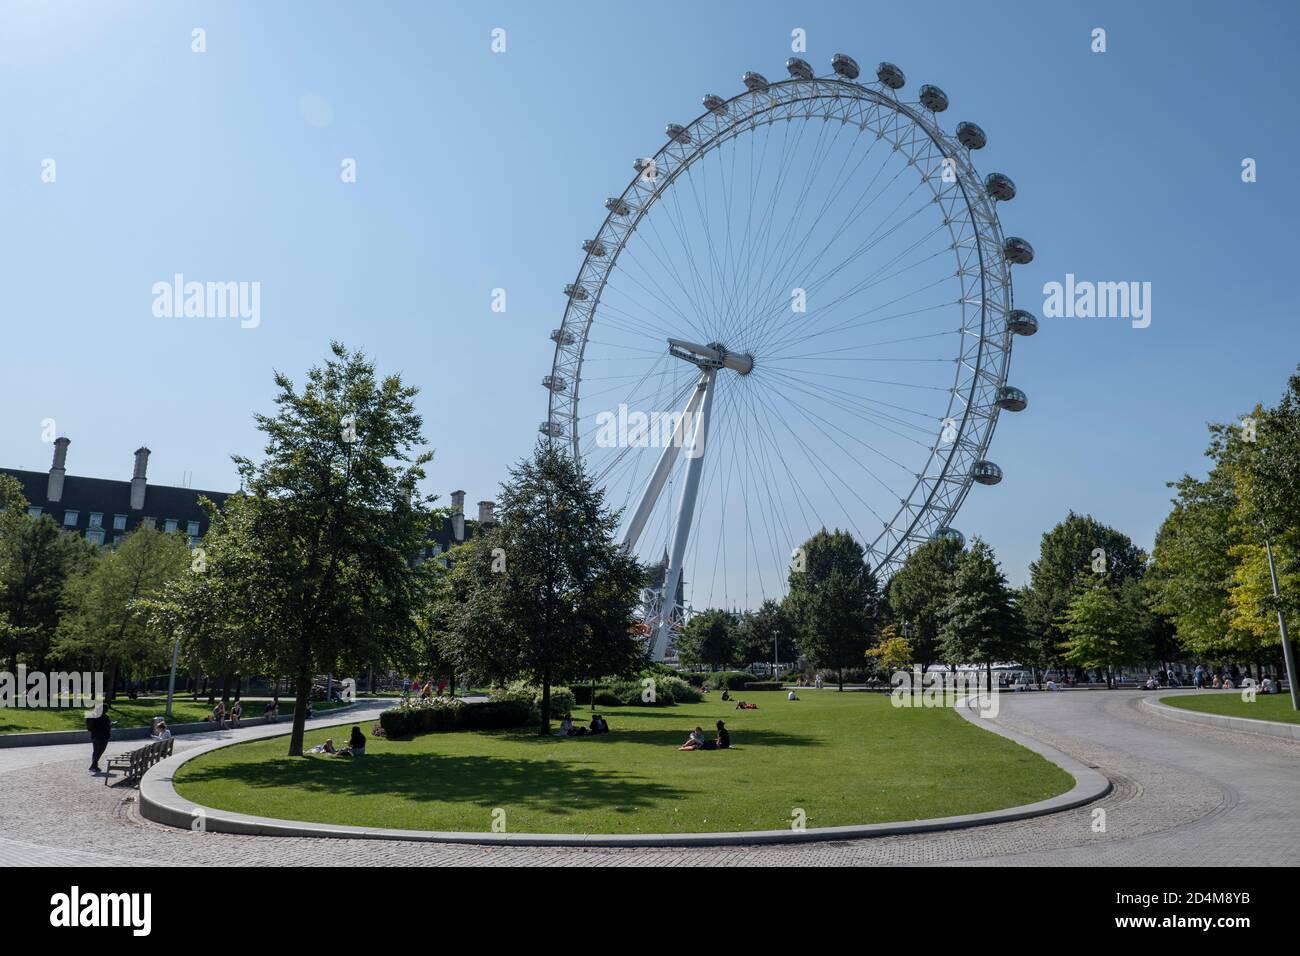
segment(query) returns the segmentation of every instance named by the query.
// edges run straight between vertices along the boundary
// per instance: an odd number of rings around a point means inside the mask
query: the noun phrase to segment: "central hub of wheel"
[[[668,354],[703,368],[728,368],[747,376],[752,370],[754,362],[751,354],[731,352],[722,343],[714,342],[707,345],[701,345],[680,339],[668,338]]]

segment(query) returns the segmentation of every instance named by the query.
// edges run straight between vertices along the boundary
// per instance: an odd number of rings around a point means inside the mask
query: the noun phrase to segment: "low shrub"
[[[593,687],[591,683],[585,684],[577,684],[571,685],[570,690],[574,697],[575,703],[581,705],[588,705],[592,703],[593,690],[596,693],[602,690],[606,690],[610,687],[608,683],[598,683]]]
[[[527,726],[533,719],[531,703],[520,700],[495,700],[467,703],[458,700],[435,699],[426,701],[417,700],[380,713],[380,726],[386,738],[402,738],[430,732],[445,732],[475,729],[500,729]]]
[[[596,690],[594,701],[597,707],[616,707],[621,706],[621,701],[618,695],[611,689],[607,687]]]
[[[747,683],[757,681],[757,676],[749,672],[739,671],[713,672],[707,675],[705,685],[709,689],[719,690],[725,688],[731,690],[742,690]]]
[[[618,701],[620,706],[673,706],[676,702],[671,691],[664,693],[660,683],[669,679],[656,676],[654,688],[655,692],[653,701],[644,699],[647,688],[640,679],[629,681],[619,681],[612,684],[610,689]]]
[[[504,689],[499,689],[493,693],[493,701],[515,700],[525,702],[531,708],[533,721],[540,720],[540,707],[542,696],[542,688],[517,680]],[[577,704],[575,695],[568,686],[551,686],[550,691],[550,714],[552,718],[559,718],[571,713]]]
[[[674,702],[680,704],[688,704],[699,703],[704,699],[701,691],[678,676],[668,676],[658,679],[657,693],[661,694],[670,693]]]
[[[753,682],[748,682],[744,684],[744,689],[748,691],[778,691],[782,689],[782,684],[778,681],[755,681]]]
[[[693,687],[703,689],[707,675],[703,673],[693,672],[685,672],[678,675]]]

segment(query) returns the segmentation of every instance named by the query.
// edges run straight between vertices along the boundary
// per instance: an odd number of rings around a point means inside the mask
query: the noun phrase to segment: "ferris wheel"
[[[883,62],[868,83],[851,57],[837,53],[824,76],[799,57],[786,61],[789,78],[775,82],[749,71],[737,96],[704,96],[704,112],[687,125],[668,124],[666,142],[652,155],[635,160],[633,178],[621,194],[605,201],[606,214],[584,251],[560,326],[550,334],[555,346],[543,436],[582,460],[622,517],[623,544],[653,570],[643,600],[643,626],[657,659],[674,659],[673,638],[688,607],[748,608],[783,594],[801,545],[820,528],[849,530],[862,545],[878,578],[888,577],[914,547],[937,536],[962,537],[951,522],[973,484],[997,485],[1003,471],[986,456],[1000,411],[1022,411],[1028,397],[1007,383],[1012,338],[1037,331],[1037,317],[1013,307],[1011,266],[1033,260],[1029,242],[1002,234],[996,208],[1016,195],[1012,179],[998,172],[981,179],[971,161],[987,140],[979,125],[962,121],[950,135],[938,125],[949,99],[937,86],[921,86],[916,103],[902,98],[904,73]]]

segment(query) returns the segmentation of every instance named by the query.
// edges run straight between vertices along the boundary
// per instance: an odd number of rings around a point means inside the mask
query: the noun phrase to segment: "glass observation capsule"
[[[860,75],[860,70],[858,65],[853,58],[845,54],[837,53],[832,58],[831,62],[833,71],[838,75],[849,80],[856,80]]]
[[[983,130],[976,124],[964,121],[958,124],[956,133],[958,141],[968,149],[975,150],[983,148],[987,142],[987,138]]]
[[[811,80],[814,75],[812,67],[803,59],[796,57],[791,57],[786,62],[786,68],[792,78],[803,80]]]
[[[1003,479],[1002,469],[996,464],[987,460],[979,460],[972,466],[972,476],[975,481],[984,485],[996,485]]]
[[[920,101],[924,107],[932,112],[937,113],[945,111],[949,105],[948,99],[943,90],[935,86],[926,84],[922,86],[920,92]]]
[[[1025,336],[1032,336],[1038,331],[1039,325],[1038,318],[1026,310],[1016,309],[1011,312],[1008,318],[1008,328],[1014,334]]]
[[[1034,251],[1029,242],[1019,237],[1007,237],[1004,243],[1004,254],[1009,261],[1016,264],[1028,264],[1034,259]]]
[[[1024,410],[1028,403],[1027,395],[1020,389],[1010,386],[1004,386],[999,389],[995,404],[1001,409],[1013,412],[1018,412]]]

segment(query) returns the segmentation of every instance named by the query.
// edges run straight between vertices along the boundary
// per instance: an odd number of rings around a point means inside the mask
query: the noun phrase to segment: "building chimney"
[[[147,464],[150,450],[143,446],[135,451],[135,461],[130,493],[130,509],[135,510],[143,510],[145,501]]]
[[[47,500],[52,503],[60,502],[64,483],[67,448],[70,443],[70,439],[63,437],[57,437],[54,442],[54,453],[52,466],[49,472],[47,488]]]
[[[463,542],[465,538],[465,528],[464,507],[465,493],[462,489],[451,492],[452,512],[452,526],[454,541]]]
[[[494,502],[490,501],[480,501],[478,504],[478,520],[481,525],[490,524],[494,522]]]

